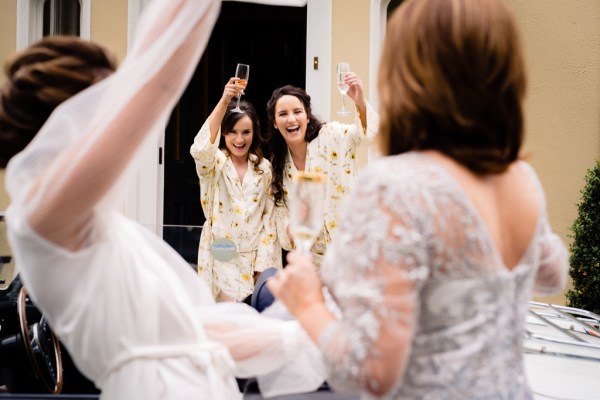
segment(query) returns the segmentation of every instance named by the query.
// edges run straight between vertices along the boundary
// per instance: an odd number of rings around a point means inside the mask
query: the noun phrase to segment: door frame
[[[16,37],[16,49],[20,50],[25,48],[42,38],[43,34],[43,10],[44,0],[17,0]],[[90,39],[91,12],[91,0],[79,0],[81,13],[80,16],[80,37],[86,39]]]
[[[307,26],[306,55],[306,91],[311,94],[312,109],[325,120],[329,120],[331,95],[328,89],[331,83],[331,52],[332,0],[307,0]],[[140,168],[135,174],[135,187],[130,190],[123,204],[123,211],[125,215],[139,222],[161,236],[163,231],[164,185],[164,163],[158,163],[158,154],[163,152],[165,139],[163,130],[158,137],[157,142],[148,144],[147,148],[142,151],[143,157]],[[136,27],[142,10],[153,0],[128,0],[128,48],[131,46]],[[318,69],[313,68],[313,59],[318,56]]]

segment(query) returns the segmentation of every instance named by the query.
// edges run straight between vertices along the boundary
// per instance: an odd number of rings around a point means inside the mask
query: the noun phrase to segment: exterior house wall
[[[576,218],[580,192],[584,185],[585,171],[593,166],[600,154],[600,0],[580,0],[576,2],[556,0],[507,0],[519,19],[528,70],[528,91],[525,105],[526,127],[526,138],[525,149],[531,163],[536,169],[545,189],[548,201],[548,210],[552,227],[569,244],[569,228]],[[563,295],[541,301],[564,302]]]

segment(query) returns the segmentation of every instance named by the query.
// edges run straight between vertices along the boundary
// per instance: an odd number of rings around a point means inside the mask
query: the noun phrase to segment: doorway
[[[172,114],[166,130],[163,155],[164,169],[164,197],[163,238],[169,243],[189,262],[195,264],[201,228],[205,220],[199,200],[200,190],[193,160],[188,151],[196,134],[222,95],[224,84],[234,75],[237,62],[251,65],[249,82],[244,99],[252,103],[258,111],[263,132],[267,124],[266,104],[275,88],[288,84],[306,87],[306,67],[307,7],[293,7],[269,6],[249,3],[223,2],[219,18],[205,52],[189,84]]]

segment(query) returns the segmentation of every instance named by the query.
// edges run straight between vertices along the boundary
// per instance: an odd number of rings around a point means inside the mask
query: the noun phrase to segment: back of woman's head
[[[518,157],[523,138],[523,124],[522,105],[526,86],[524,65],[519,36],[513,15],[502,0],[406,0],[390,19],[379,72],[378,88],[380,97],[381,125],[380,123],[382,152],[389,155],[415,150],[434,149],[446,154],[476,173],[481,174],[502,172]]]
[[[71,97],[108,76],[117,68],[114,56],[101,46],[76,37],[66,36],[51,36],[43,39],[24,50],[17,53],[6,61],[5,68],[7,79],[0,92],[0,167],[4,167],[11,157],[22,150],[34,137],[57,106]]]
[[[260,121],[256,110],[252,104],[244,100],[240,101],[239,106],[242,112],[235,112],[231,111],[237,106],[237,101],[233,100],[229,105],[221,124],[221,136],[219,146],[222,149],[227,149],[224,134],[232,131],[239,120],[246,116],[251,120],[252,124],[253,134],[252,141],[250,146],[249,153],[257,156],[257,159],[253,163],[255,169],[258,173],[262,173],[258,167],[262,161],[263,157],[262,146],[264,142],[260,125]]]

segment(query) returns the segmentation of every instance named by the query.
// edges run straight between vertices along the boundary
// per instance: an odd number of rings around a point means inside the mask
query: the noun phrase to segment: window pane
[[[54,35],[80,35],[80,11],[81,9],[79,0],[44,0],[43,17],[43,36]]]

